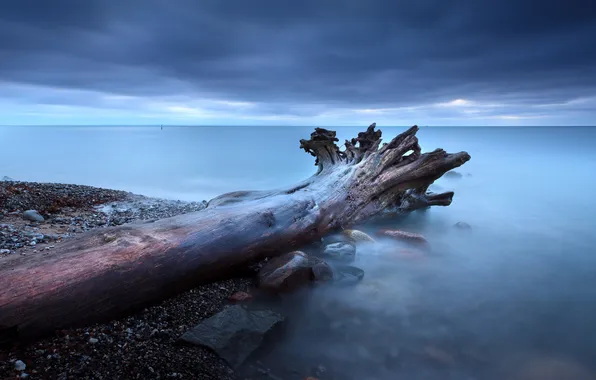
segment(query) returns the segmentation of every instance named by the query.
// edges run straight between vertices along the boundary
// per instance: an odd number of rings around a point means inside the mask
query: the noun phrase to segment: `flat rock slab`
[[[234,369],[239,367],[263,342],[265,335],[284,320],[283,316],[268,310],[248,310],[238,304],[226,308],[217,314],[205,320],[181,336],[180,340],[188,343],[210,348],[229,364]]]

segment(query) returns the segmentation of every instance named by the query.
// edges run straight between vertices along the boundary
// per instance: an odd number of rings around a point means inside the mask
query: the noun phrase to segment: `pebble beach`
[[[111,321],[110,323],[57,332],[56,336],[41,340],[29,346],[0,349],[0,379],[28,378],[37,379],[167,379],[172,378],[201,379],[235,379],[234,372],[214,353],[203,347],[179,345],[175,342],[184,331],[216,313],[229,303],[228,299],[234,292],[246,290],[250,284],[249,279],[235,279],[199,287],[124,319]],[[16,255],[51,255],[54,248],[76,235],[92,229],[103,228],[140,220],[158,219],[200,210],[206,206],[206,202],[182,202],[145,197],[121,191],[74,185],[7,181],[0,181],[0,260],[9,260]],[[37,218],[26,211],[35,211],[41,218]]]

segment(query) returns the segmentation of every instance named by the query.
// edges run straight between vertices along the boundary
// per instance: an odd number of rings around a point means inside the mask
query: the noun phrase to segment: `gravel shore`
[[[199,287],[130,317],[105,324],[58,332],[55,337],[39,341],[33,345],[0,351],[0,379],[28,378],[33,379],[146,379],[180,378],[193,379],[235,379],[234,373],[221,359],[207,349],[175,344],[176,339],[186,330],[221,310],[228,302],[229,296],[237,291],[246,291],[250,285],[249,279],[236,279]],[[92,229],[117,225],[138,220],[158,219],[203,209],[206,202],[184,202],[150,198],[120,191],[73,185],[0,181],[0,258],[17,254],[26,255],[51,254],[51,250],[72,236]],[[25,218],[26,210],[36,210],[45,220],[32,221]]]

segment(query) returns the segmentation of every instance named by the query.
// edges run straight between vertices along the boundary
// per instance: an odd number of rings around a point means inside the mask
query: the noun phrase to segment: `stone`
[[[265,338],[273,329],[285,320],[282,316],[270,310],[248,310],[239,305],[233,305],[212,316],[182,335],[179,339],[184,342],[209,348],[227,362],[233,368],[237,368],[257,349],[262,345]]]
[[[0,249],[0,254],[9,254],[12,252],[8,249]]]
[[[454,223],[454,227],[461,229],[467,229],[465,230],[471,229],[471,227],[468,223],[459,221],[455,225]]]
[[[28,210],[23,213],[23,218],[30,221],[35,222],[42,222],[45,220],[44,218],[38,211],[34,210]]]
[[[321,281],[326,281],[332,278],[333,274],[332,270],[323,260],[307,255],[303,252],[299,251],[294,251],[274,258],[265,263],[258,273],[258,281],[260,289],[277,292],[291,292],[311,283]]]
[[[444,174],[444,177],[449,178],[455,179],[456,178],[462,178],[463,176],[462,174],[456,171],[449,171]]]
[[[350,285],[355,284],[362,280],[365,272],[360,268],[352,266],[346,265],[339,265],[334,267],[335,271],[334,282],[343,285]]]
[[[343,233],[345,235],[352,241],[355,242],[375,242],[375,240],[367,234],[361,231],[357,230],[344,230]]]
[[[340,242],[328,244],[323,251],[323,257],[338,261],[347,262],[351,262],[355,260],[356,251],[356,247],[352,244]]]
[[[20,371],[24,371],[26,369],[26,365],[23,361],[19,360],[18,360],[14,362],[15,370]]]
[[[89,341],[89,343],[94,344],[98,342],[98,339],[94,338],[90,338]]]
[[[252,300],[253,296],[247,292],[239,291],[230,296],[229,299],[230,301],[235,302],[239,302],[248,301]]]
[[[423,245],[428,245],[428,242],[424,236],[420,234],[393,229],[382,229],[377,234],[389,237],[399,240],[411,243],[415,243]]]

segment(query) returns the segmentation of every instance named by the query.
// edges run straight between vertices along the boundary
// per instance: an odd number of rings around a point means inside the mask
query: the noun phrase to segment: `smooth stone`
[[[356,250],[355,246],[352,244],[340,242],[329,244],[324,248],[323,255],[324,257],[335,260],[347,262],[351,262],[355,260]]]
[[[335,266],[336,273],[334,282],[343,285],[351,285],[355,284],[359,282],[363,279],[365,272],[360,268],[354,266],[344,265]]]
[[[375,242],[375,241],[372,237],[365,233],[361,231],[357,230],[347,230],[343,231],[344,236],[345,235],[351,240],[355,242]]]
[[[462,174],[456,171],[449,171],[444,174],[444,177],[449,178],[462,178],[463,176]]]
[[[45,220],[44,218],[38,211],[34,210],[28,210],[23,213],[23,218],[30,221],[35,222],[42,222]]]
[[[19,360],[18,360],[14,362],[15,370],[20,371],[24,371],[26,369],[26,365],[23,361]]]
[[[378,232],[379,235],[383,235],[399,240],[412,243],[416,243],[424,245],[428,245],[428,242],[424,236],[420,234],[394,229],[383,229]]]
[[[210,348],[229,364],[233,368],[237,368],[257,349],[261,346],[266,336],[275,327],[285,320],[282,316],[272,311],[266,310],[248,310],[239,305],[235,305],[226,308],[217,314],[207,319],[184,334],[179,339],[184,342]]]
[[[315,281],[325,281],[332,278],[332,271],[328,264],[318,258],[310,256],[300,251],[293,251],[274,258],[265,263],[258,273],[258,278],[259,288],[270,291],[279,292],[291,292],[307,285]]]
[[[465,222],[461,222],[461,221],[454,224],[454,227],[461,229],[471,229],[471,225]]]

